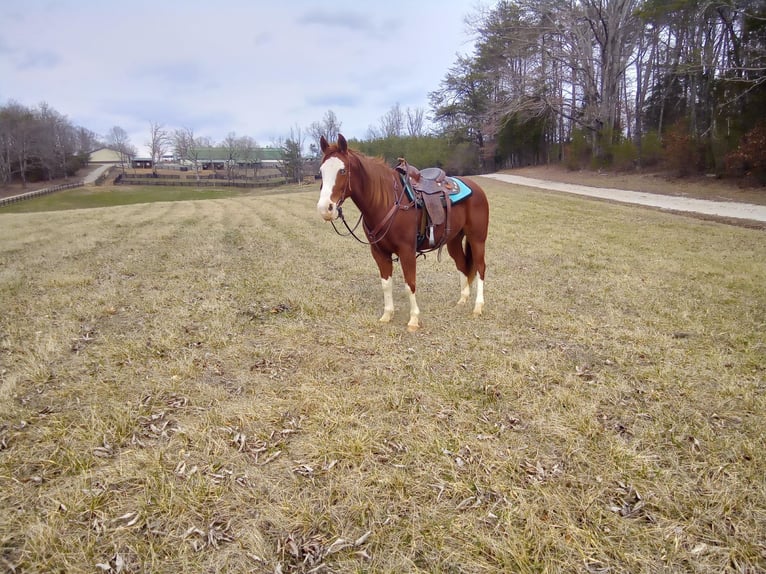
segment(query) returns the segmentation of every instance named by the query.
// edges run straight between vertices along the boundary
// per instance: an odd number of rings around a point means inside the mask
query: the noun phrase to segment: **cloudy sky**
[[[76,124],[104,136],[114,125],[125,129],[140,153],[149,139],[149,122],[162,123],[167,129],[192,128],[197,136],[208,136],[218,143],[230,133],[253,137],[259,145],[267,145],[299,128],[306,134],[308,126],[330,110],[336,114],[347,137],[363,138],[397,102],[401,108],[423,108],[428,115],[428,93],[436,89],[459,54],[472,54],[473,40],[464,20],[481,6],[476,0],[215,0],[129,0],[1,0],[0,5],[0,105],[13,101],[32,107],[44,102]]]

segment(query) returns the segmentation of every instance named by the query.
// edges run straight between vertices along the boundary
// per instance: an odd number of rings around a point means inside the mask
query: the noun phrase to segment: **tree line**
[[[97,136],[89,130],[72,124],[67,118],[44,103],[36,107],[27,107],[15,102],[10,102],[0,107],[0,185],[6,185],[14,181],[20,181],[24,187],[30,182],[51,180],[71,177],[88,162],[88,155],[97,141]]]
[[[661,163],[682,173],[711,171],[739,175],[754,171],[765,177],[766,133],[766,4],[761,0],[503,0],[469,18],[477,39],[473,55],[459,57],[430,98],[434,121],[445,136],[473,145],[485,169],[562,161],[573,167],[641,167]]]

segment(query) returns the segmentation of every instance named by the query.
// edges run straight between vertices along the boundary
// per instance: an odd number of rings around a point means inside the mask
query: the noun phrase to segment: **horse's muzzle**
[[[338,218],[340,212],[340,208],[336,204],[331,202],[327,203],[320,201],[317,205],[317,210],[320,216],[326,221],[333,221]]]

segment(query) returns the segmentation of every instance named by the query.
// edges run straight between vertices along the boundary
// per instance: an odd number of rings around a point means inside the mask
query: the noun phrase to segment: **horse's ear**
[[[329,146],[329,144],[323,134],[320,138],[320,147],[322,152],[325,153]]]
[[[347,142],[345,138],[342,134],[338,134],[337,144],[339,148],[342,153],[347,153],[348,149],[348,147]]]

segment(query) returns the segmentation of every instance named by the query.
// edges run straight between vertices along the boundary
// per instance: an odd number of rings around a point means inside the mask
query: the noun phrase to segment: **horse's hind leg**
[[[469,237],[466,250],[470,250],[471,256],[471,275],[475,275],[476,291],[476,297],[473,312],[474,316],[478,316],[482,314],[484,305],[484,282],[486,265],[485,264],[485,245],[484,240],[476,240],[472,241]]]
[[[454,260],[460,276],[461,289],[458,304],[463,305],[468,301],[472,283],[476,282],[476,298],[473,311],[474,316],[478,316],[483,313],[484,301],[484,276],[485,270],[484,251],[484,242],[466,240],[464,248],[463,243],[464,233],[460,233],[447,244],[449,254]]]
[[[470,295],[470,286],[471,282],[469,264],[463,246],[463,240],[464,234],[461,232],[447,243],[448,252],[454,261],[460,277],[460,297],[458,301],[458,305],[462,305],[466,303]]]

